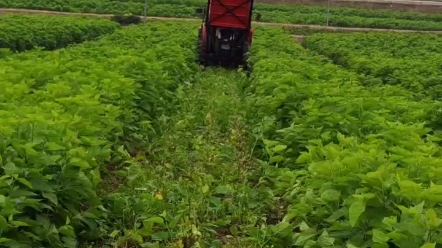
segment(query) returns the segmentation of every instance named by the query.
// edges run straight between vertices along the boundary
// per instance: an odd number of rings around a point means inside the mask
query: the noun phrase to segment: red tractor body
[[[204,65],[237,66],[247,66],[246,55],[252,42],[253,32],[251,28],[251,24],[253,5],[254,0],[208,0],[204,13],[203,22],[199,30],[198,49],[198,59],[200,63]]]

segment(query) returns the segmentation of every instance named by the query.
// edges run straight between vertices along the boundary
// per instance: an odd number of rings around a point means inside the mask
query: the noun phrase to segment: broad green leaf
[[[168,239],[169,237],[169,233],[164,231],[162,232],[157,232],[152,234],[152,240],[159,241],[163,241]]]
[[[346,208],[341,208],[332,213],[332,215],[325,219],[324,220],[328,222],[333,222],[344,216],[346,216],[347,210]]]
[[[164,219],[161,217],[152,217],[150,218],[145,220],[145,222],[155,223],[158,224],[164,224]]]
[[[6,201],[6,197],[4,195],[0,195],[0,207],[5,207]]]
[[[377,243],[373,244],[370,248],[389,248],[389,245],[386,243],[381,243],[383,244]]]
[[[7,220],[2,216],[0,214],[0,232],[6,230],[8,226]]]
[[[23,178],[17,178],[17,182],[18,181],[24,185],[31,189],[33,189],[33,187],[31,183],[27,180]]]
[[[422,214],[425,204],[425,202],[421,202],[421,203],[417,205],[412,209],[416,210],[416,213],[420,214],[421,212]]]
[[[427,221],[428,219],[428,224],[430,228],[435,228],[439,227],[442,222],[442,220],[438,218],[436,213],[434,209],[429,209],[426,213]]]
[[[0,243],[3,243],[13,241],[11,239],[5,238],[0,238]]]
[[[426,243],[419,248],[435,248],[436,247],[436,243]]]
[[[208,192],[209,190],[209,186],[208,185],[204,185],[202,188],[202,193],[204,193],[204,194]]]
[[[272,151],[279,153],[286,150],[287,148],[287,146],[285,145],[277,145],[271,149],[274,150]]]
[[[25,148],[26,154],[28,156],[37,156],[40,154],[33,148],[34,144],[29,143],[21,147]]]
[[[230,233],[234,236],[238,236],[238,229],[236,225],[232,225],[230,228]]]
[[[308,163],[312,162],[312,157],[310,153],[304,152],[302,153],[301,154],[298,158],[297,157],[296,163]]]
[[[309,227],[308,224],[303,221],[302,221],[299,227],[302,232],[307,230],[311,228]]]
[[[196,226],[196,225],[193,224],[191,225],[192,233],[194,236],[199,236],[203,235],[201,233]]]
[[[373,242],[378,243],[385,243],[391,238],[381,230],[377,229],[373,229],[372,232],[372,238]]]
[[[10,224],[16,227],[19,227],[30,226],[28,223],[21,221],[10,221]]]
[[[333,246],[334,242],[335,242],[335,238],[329,236],[329,234],[325,229],[324,231],[318,239],[319,244],[323,247]]]
[[[63,150],[66,148],[54,142],[49,142],[45,145],[47,145],[49,150],[52,151],[56,151]]]
[[[89,163],[86,161],[82,159],[78,158],[73,158],[69,161],[69,165],[77,166],[81,168],[82,169],[89,169],[90,167]]]
[[[74,230],[75,229],[71,226],[69,225],[65,225],[63,226],[62,226],[57,230],[61,233],[69,237],[75,238],[76,236]]]
[[[19,173],[22,171],[19,167],[18,169],[17,167],[14,163],[10,162],[7,162],[5,166],[3,166],[4,172],[5,174],[10,175],[14,174]]]
[[[299,246],[304,245],[305,242],[314,237],[317,235],[317,232],[311,229],[301,233],[300,234],[296,240],[295,245]]]
[[[119,230],[116,230],[112,231],[109,235],[109,237],[114,238],[118,235],[120,231]]]
[[[272,163],[279,163],[283,161],[284,161],[284,157],[279,155],[275,156],[270,157],[269,162]]]
[[[139,243],[137,244],[142,244],[143,242],[143,237],[140,235],[136,233],[132,233],[131,236],[131,238],[135,240],[137,242]]]
[[[280,222],[274,226],[273,227],[272,229],[275,234],[286,235],[284,234],[291,233],[293,228],[291,224],[287,222]]]
[[[220,186],[216,187],[215,192],[218,194],[227,194],[231,192],[230,188],[227,188],[229,187],[222,185],[218,185]]]
[[[351,205],[349,209],[349,218],[351,226],[354,227],[356,224],[358,220],[361,215],[365,210],[366,204],[365,206],[365,201],[361,200],[358,200],[351,204]]]
[[[328,202],[335,202],[340,200],[340,195],[341,195],[339,191],[333,189],[329,189],[325,191],[321,194],[321,199]]]
[[[58,205],[58,199],[56,195],[52,193],[48,193],[44,192],[43,191],[42,196],[47,199],[55,205]]]

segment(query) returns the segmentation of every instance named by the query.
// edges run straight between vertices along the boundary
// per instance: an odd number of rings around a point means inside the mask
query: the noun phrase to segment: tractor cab
[[[247,63],[246,55],[252,42],[253,32],[251,28],[251,23],[253,4],[254,0],[208,0],[205,8],[200,8],[195,11],[203,16],[203,23],[199,29],[198,44],[198,62],[205,66],[217,65],[225,67],[235,67],[242,66],[246,67]]]

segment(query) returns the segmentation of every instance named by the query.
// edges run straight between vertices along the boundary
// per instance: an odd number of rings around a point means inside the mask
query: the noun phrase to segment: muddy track
[[[397,29],[385,29],[363,28],[334,27],[329,26],[309,25],[293,24],[275,23],[255,22],[251,22],[255,25],[270,26],[281,27],[289,29],[294,28],[310,29],[319,30],[324,30],[340,32],[381,32],[416,33],[429,33],[442,34],[442,31],[399,30]],[[31,14],[59,15],[70,16],[81,16],[103,18],[109,18],[114,15],[108,14],[82,13],[65,12],[49,11],[39,10],[17,9],[10,9],[0,8],[0,14],[14,13]],[[197,22],[201,19],[189,18],[184,18],[162,17],[147,17],[146,20],[175,20]]]

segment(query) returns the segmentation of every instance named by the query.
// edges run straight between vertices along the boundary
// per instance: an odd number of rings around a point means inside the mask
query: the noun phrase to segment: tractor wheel
[[[246,73],[248,77],[250,77],[251,69],[250,65],[248,63],[248,56],[249,46],[248,42],[245,42],[243,47],[242,66],[243,69]]]
[[[202,28],[204,27],[200,27],[198,35],[197,46],[197,62],[205,67],[206,65],[205,55],[205,51],[203,42],[202,37]]]

